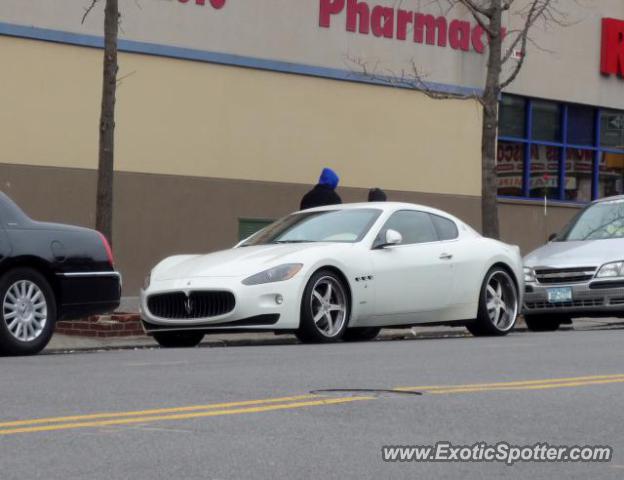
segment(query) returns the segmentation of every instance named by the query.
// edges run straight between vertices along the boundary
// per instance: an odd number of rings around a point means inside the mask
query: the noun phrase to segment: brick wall
[[[113,314],[115,315],[93,316],[83,320],[75,321],[63,321],[57,322],[56,326],[55,333],[74,336],[97,337],[114,337],[137,336],[145,335],[141,325],[139,315],[135,314]]]

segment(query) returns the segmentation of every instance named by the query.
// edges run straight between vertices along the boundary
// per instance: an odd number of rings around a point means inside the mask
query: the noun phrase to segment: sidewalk
[[[146,335],[107,337],[100,337],[75,335],[68,335],[55,333],[44,351],[46,353],[67,353],[77,351],[93,351],[104,350],[158,348],[158,344],[150,337]],[[245,332],[238,334],[234,333],[222,334],[207,334],[204,338],[201,345],[207,347],[258,346],[271,345],[291,345],[299,343],[295,336],[291,334],[276,335],[271,332],[263,332],[253,333]],[[463,327],[434,326],[430,327],[423,326],[404,329],[383,329],[375,341],[454,338],[471,337],[470,333]],[[598,329],[624,329],[624,320],[616,318],[579,318],[574,320],[574,325],[562,325],[561,330],[577,330],[577,331]],[[523,318],[519,316],[514,332],[526,332],[527,328]]]
[[[89,337],[59,334],[54,334],[44,353],[54,353],[80,351],[91,351],[117,349],[129,349],[158,348],[157,342],[147,335],[124,337]],[[276,335],[271,332],[258,332],[260,333],[220,334],[210,334],[205,336],[201,346],[209,347],[250,346],[273,345],[291,345],[299,342],[293,334]],[[463,327],[450,327],[438,326],[436,327],[415,327],[411,329],[384,329],[376,339],[386,341],[393,340],[439,338],[454,338],[470,336],[469,332]]]

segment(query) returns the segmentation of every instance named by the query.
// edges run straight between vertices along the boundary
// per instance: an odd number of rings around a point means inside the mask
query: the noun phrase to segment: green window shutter
[[[273,220],[265,219],[259,219],[239,218],[239,241],[247,238],[260,230],[265,227],[273,223]]]

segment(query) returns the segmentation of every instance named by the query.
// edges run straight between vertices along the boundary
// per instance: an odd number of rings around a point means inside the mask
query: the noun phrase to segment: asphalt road
[[[624,479],[624,423],[621,410],[624,405],[624,325],[578,331],[565,331],[547,334],[516,333],[504,338],[457,338],[393,341],[318,346],[298,345],[160,350],[131,350],[0,359],[0,479],[34,479],[272,479],[441,478]],[[381,458],[382,445],[429,445],[444,441],[463,446],[479,442],[529,445],[544,442],[554,445],[608,445],[614,448],[614,459],[608,463],[521,463],[511,466],[495,463],[384,463]],[[420,394],[363,391],[357,389],[395,389],[408,386]],[[338,389],[336,393],[317,390]]]

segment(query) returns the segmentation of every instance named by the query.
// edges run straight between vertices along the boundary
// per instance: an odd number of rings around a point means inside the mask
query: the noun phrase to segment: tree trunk
[[[105,13],[104,38],[105,45],[103,69],[103,83],[99,138],[99,156],[96,209],[96,228],[112,243],[113,202],[114,154],[115,108],[118,64],[117,63],[117,48],[119,19],[118,0],[106,0]]]
[[[482,228],[484,236],[499,239],[499,226],[497,192],[498,187],[496,166],[497,150],[498,106],[500,91],[500,79],[502,67],[502,11],[501,0],[492,0],[493,13],[489,27],[492,33],[489,37],[490,43],[486,83],[483,98],[482,153]]]

